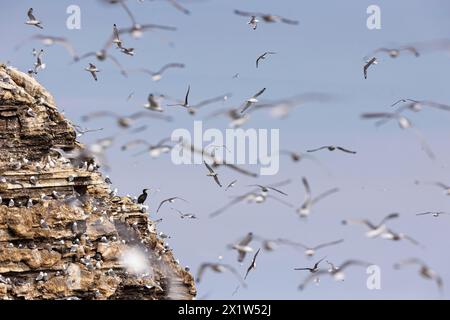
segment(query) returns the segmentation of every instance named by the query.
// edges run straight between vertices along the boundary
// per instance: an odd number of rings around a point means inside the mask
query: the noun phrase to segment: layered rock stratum
[[[75,126],[59,112],[51,94],[32,77],[9,66],[0,64],[0,299],[193,299],[196,293],[193,278],[187,269],[180,266],[169,247],[157,235],[156,226],[145,209],[131,198],[116,196],[99,170],[91,151],[76,140],[77,136]]]

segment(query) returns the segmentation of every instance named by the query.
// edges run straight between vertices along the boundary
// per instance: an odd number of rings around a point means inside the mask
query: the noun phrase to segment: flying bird
[[[425,212],[415,214],[418,216],[428,215],[432,215],[434,217],[438,217],[442,215],[450,215],[450,213],[439,211],[432,211],[430,212]]]
[[[343,225],[356,224],[360,224],[365,226],[370,229],[365,235],[369,238],[374,238],[379,236],[387,230],[386,223],[388,221],[393,219],[397,219],[400,216],[399,213],[391,213],[382,218],[381,221],[377,224],[372,223],[370,220],[366,219],[351,219],[343,220],[342,223]]]
[[[98,111],[87,114],[82,117],[82,121],[88,121],[94,118],[105,117],[110,117],[115,118],[119,127],[125,129],[130,128],[133,122],[139,119],[149,118],[166,121],[168,122],[172,121],[172,117],[154,113],[147,111],[143,111],[137,112],[127,116],[122,116],[115,113],[111,111],[105,111]]]
[[[344,239],[341,239],[329,242],[323,243],[320,244],[312,247],[301,243],[292,241],[287,239],[279,238],[276,240],[277,244],[287,245],[296,248],[300,247],[300,248],[304,249],[304,253],[307,257],[311,257],[315,255],[317,250],[327,247],[336,245],[341,243],[344,242]]]
[[[315,152],[317,151],[327,149],[325,150],[332,151],[339,150],[346,153],[355,154],[358,152],[354,151],[338,146],[335,146],[331,145],[329,146],[323,146],[315,149],[307,150],[307,152]]]
[[[207,176],[209,176],[213,178],[217,185],[219,185],[219,187],[223,187],[222,186],[218,178],[218,174],[214,171],[212,167],[204,161],[204,163],[209,172],[208,171]]]
[[[251,187],[256,187],[260,188],[260,189],[263,194],[266,194],[270,191],[268,190],[272,190],[284,195],[286,196],[288,195],[284,192],[280,190],[270,186],[264,185],[255,184],[253,185],[248,185]]]
[[[319,264],[326,258],[324,257],[315,263],[313,267],[293,268],[295,269],[293,270],[304,271],[309,271],[311,273],[315,273],[319,271]]]
[[[259,64],[259,63],[261,60],[265,60],[266,59],[268,55],[272,55],[276,54],[276,52],[272,52],[268,51],[270,52],[265,52],[256,59],[256,68],[258,68]]]
[[[260,251],[260,249],[258,249],[254,255],[252,261],[250,265],[247,269],[246,273],[244,277],[244,279],[245,281],[250,271],[255,269],[256,267],[256,260],[258,255]]]
[[[43,26],[41,25],[41,21],[37,20],[33,14],[33,8],[30,8],[27,13],[28,19],[25,23],[25,24],[30,25],[37,27],[41,29],[43,29]]]
[[[245,258],[247,253],[252,252],[253,252],[253,248],[248,245],[253,241],[253,233],[249,232],[245,237],[236,244],[229,245],[229,248],[238,251],[238,262],[243,262]]]
[[[306,177],[302,177],[302,183],[304,187],[305,191],[305,198],[303,203],[300,208],[299,207],[296,211],[297,213],[301,218],[305,218],[309,216],[311,212],[313,205],[325,198],[339,191],[339,189],[337,188],[333,188],[324,192],[321,194],[313,198],[312,195],[311,189],[308,181]]]
[[[236,270],[236,269],[229,265],[220,263],[202,263],[199,268],[197,273],[196,282],[200,283],[203,278],[203,276],[204,272],[208,269],[210,269],[214,272],[219,273],[223,273],[227,271],[232,273],[240,283],[243,287],[246,287],[244,280]]]
[[[156,71],[152,71],[148,69],[143,68],[137,69],[137,71],[148,74],[151,76],[152,80],[156,82],[157,81],[161,80],[162,78],[163,73],[169,69],[180,68],[185,68],[185,64],[179,63],[171,63],[164,65],[160,70]]]
[[[442,189],[445,195],[450,196],[450,185],[440,182],[427,182],[415,181],[415,184],[423,184],[432,185],[438,187]]]
[[[254,104],[258,102],[258,101],[256,98],[263,94],[266,89],[267,88],[264,88],[258,92],[250,98],[246,100],[246,101],[241,111],[241,115],[243,113]]]
[[[97,80],[98,82],[97,73],[101,71],[99,70],[98,69],[94,64],[90,63],[88,64],[90,65],[86,68],[84,69],[89,72],[90,72],[96,82]]]
[[[387,53],[391,58],[395,58],[399,57],[400,53],[403,52],[407,52],[412,53],[415,57],[419,57],[421,55],[420,54],[417,48],[413,46],[401,46],[403,47],[395,48],[390,48],[382,47],[377,49],[373,52],[374,54],[383,53]]]
[[[327,270],[320,270],[307,276],[304,280],[299,286],[299,290],[304,290],[309,283],[314,280],[319,276],[323,276],[327,275],[332,277],[336,281],[343,281],[346,276],[343,271],[351,266],[356,266],[367,267],[373,264],[364,261],[358,260],[347,260],[338,267]]]
[[[234,187],[237,181],[238,180],[234,180],[232,181],[226,186],[225,191],[226,191],[231,188]]]
[[[196,215],[195,215],[191,213],[184,213],[177,209],[173,208],[170,208],[175,211],[179,214],[181,219],[197,219]]]
[[[27,39],[15,47],[15,50],[17,50],[26,42],[36,40],[40,42],[44,45],[49,47],[58,44],[64,47],[70,55],[71,56],[73,60],[78,60],[79,58],[74,47],[73,46],[66,38],[39,34],[38,35],[34,35],[31,37]]]
[[[432,280],[435,281],[440,292],[442,293],[443,287],[443,281],[440,275],[435,271],[429,267],[421,260],[417,258],[411,258],[404,260],[394,264],[394,269],[401,269],[406,266],[416,265],[419,266],[419,275],[424,278],[428,280]]]
[[[261,18],[264,22],[268,23],[281,22],[287,24],[294,25],[298,25],[299,21],[286,18],[278,15],[263,13],[257,13],[247,12],[239,10],[234,10],[234,13],[237,15],[255,18],[257,17]]]
[[[174,203],[176,200],[180,200],[186,202],[188,201],[184,199],[179,197],[172,197],[167,199],[166,199],[160,202],[160,203],[158,207],[156,212],[158,213],[162,206],[166,203]]]

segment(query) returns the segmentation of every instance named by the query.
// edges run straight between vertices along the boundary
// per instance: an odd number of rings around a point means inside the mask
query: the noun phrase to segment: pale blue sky
[[[338,263],[350,258],[365,259],[382,266],[382,290],[367,291],[365,271],[354,268],[343,284],[323,279],[320,285],[308,287],[303,293],[296,290],[305,275],[292,269],[312,264],[302,254],[288,248],[259,255],[257,269],[248,278],[248,287],[231,296],[236,284],[231,275],[207,273],[198,288],[200,297],[209,293],[209,298],[238,299],[318,299],[440,298],[435,284],[418,277],[415,269],[398,271],[392,270],[392,264],[400,259],[413,256],[421,258],[442,275],[445,281],[450,281],[450,257],[447,253],[449,218],[416,217],[415,213],[431,210],[450,210],[449,199],[435,187],[413,185],[415,179],[449,181],[449,129],[450,114],[430,109],[410,116],[415,125],[421,129],[438,156],[435,164],[423,153],[411,134],[391,124],[377,130],[371,122],[358,119],[361,112],[390,110],[389,104],[400,98],[407,97],[450,103],[450,52],[429,53],[418,58],[406,55],[394,60],[383,58],[380,64],[369,70],[369,78],[364,80],[362,72],[363,57],[376,47],[444,38],[448,37],[450,2],[442,0],[377,1],[213,0],[182,2],[193,14],[186,17],[163,1],[146,1],[142,4],[129,0],[129,6],[141,23],[155,23],[177,26],[177,32],[158,31],[145,34],[139,41],[125,37],[126,45],[136,47],[136,57],[130,57],[112,51],[126,68],[144,67],[155,70],[169,61],[186,63],[185,70],[170,70],[158,84],[140,73],[123,78],[111,63],[93,61],[101,70],[97,84],[84,69],[89,60],[69,66],[70,56],[59,46],[47,48],[44,57],[47,67],[37,78],[54,94],[59,106],[71,120],[79,122],[82,115],[95,110],[111,110],[125,115],[140,110],[150,92],[158,92],[181,98],[190,83],[192,102],[228,92],[234,93],[225,106],[237,105],[262,87],[267,87],[263,99],[279,99],[310,91],[326,92],[339,97],[331,103],[304,105],[284,120],[275,120],[265,113],[255,113],[246,128],[279,128],[283,148],[303,150],[326,144],[339,144],[358,151],[356,156],[337,153],[316,154],[333,174],[328,175],[308,162],[293,164],[286,158],[282,159],[280,173],[274,177],[261,177],[260,183],[270,183],[292,177],[294,183],[284,188],[289,194],[288,200],[299,205],[303,202],[302,176],[307,176],[315,193],[337,186],[342,191],[319,204],[308,222],[300,221],[293,211],[275,203],[260,205],[240,204],[216,219],[208,219],[207,214],[228,201],[228,196],[242,194],[248,190],[247,185],[259,181],[237,175],[227,170],[219,171],[224,180],[238,179],[238,186],[226,193],[213,185],[202,166],[173,166],[168,155],[152,161],[148,156],[135,157],[120,151],[120,145],[135,136],[117,128],[109,119],[94,121],[87,126],[105,128],[104,132],[83,136],[84,143],[115,134],[117,140],[107,155],[113,171],[107,173],[122,194],[138,194],[144,186],[159,188],[160,192],[149,197],[152,218],[164,218],[158,229],[173,236],[169,242],[183,265],[188,265],[195,271],[202,261],[216,261],[220,254],[244,274],[248,261],[240,267],[235,260],[236,255],[225,246],[250,231],[268,237],[284,237],[311,245],[345,237],[345,243],[318,253]],[[97,1],[77,1],[3,1],[0,17],[1,39],[0,58],[23,70],[30,68],[34,61],[30,49],[42,47],[37,43],[28,43],[16,52],[13,48],[24,39],[38,33],[68,37],[79,53],[100,49],[110,33],[112,24],[129,26],[129,19],[119,7],[105,7]],[[368,217],[376,221],[393,211],[401,213],[401,219],[392,222],[392,229],[410,234],[424,244],[427,249],[422,250],[406,242],[394,243],[379,239],[366,239],[360,226],[343,227],[339,222],[345,218]],[[180,109],[171,109],[167,113],[177,118],[173,124],[151,122],[152,127],[140,135],[153,143],[168,135],[176,128],[192,129],[193,119]],[[255,32],[248,27],[246,18],[233,15],[233,9],[274,13],[301,21],[298,26],[261,23]],[[191,202],[176,207],[197,214],[198,221],[181,220],[167,208],[156,216],[153,212],[160,200],[172,196],[181,196]],[[81,7],[82,30],[66,30],[66,7],[74,3]],[[366,7],[375,3],[381,7],[382,30],[366,29]],[[42,32],[24,24],[28,7],[34,7],[36,16],[43,21],[45,28]],[[255,58],[264,51],[277,51],[258,70],[254,66]],[[222,117],[204,124],[224,130],[228,125]],[[216,104],[202,109],[199,118],[223,106]],[[132,90],[135,98],[126,103],[126,98]],[[240,73],[240,79],[231,79],[235,73]],[[450,291],[445,289],[445,298],[450,297]]]

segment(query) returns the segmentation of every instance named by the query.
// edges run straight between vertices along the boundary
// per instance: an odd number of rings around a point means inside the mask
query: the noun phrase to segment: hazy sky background
[[[424,260],[450,284],[450,257],[448,252],[450,217],[415,216],[419,211],[450,211],[449,199],[436,187],[414,185],[416,179],[449,183],[450,139],[449,133],[450,113],[431,109],[408,115],[430,143],[438,158],[436,162],[429,160],[421,149],[411,132],[400,130],[394,122],[377,129],[372,122],[358,119],[361,112],[390,111],[390,104],[403,97],[450,103],[450,52],[429,53],[418,58],[405,54],[394,60],[381,55],[380,64],[370,69],[368,80],[362,77],[363,56],[381,46],[405,44],[448,37],[450,8],[449,1],[362,1],[228,0],[182,1],[193,13],[187,17],[163,1],[146,1],[142,4],[129,0],[128,4],[139,22],[172,25],[178,28],[177,32],[160,31],[148,32],[138,41],[124,35],[125,45],[137,48],[135,57],[126,56],[112,48],[110,52],[128,69],[143,67],[156,70],[169,61],[186,63],[186,69],[168,71],[160,82],[152,82],[148,76],[137,73],[124,78],[110,62],[99,62],[93,59],[70,65],[70,56],[59,46],[44,48],[47,68],[36,77],[55,97],[59,107],[73,121],[92,128],[103,127],[105,131],[83,136],[82,141],[88,143],[102,137],[116,136],[114,146],[107,152],[112,171],[107,173],[121,194],[138,195],[144,187],[159,188],[160,192],[149,196],[150,217],[165,219],[157,228],[173,237],[168,241],[182,264],[190,266],[194,273],[203,261],[217,261],[219,255],[244,273],[251,257],[241,266],[236,262],[236,253],[225,246],[250,232],[270,238],[282,237],[312,245],[343,238],[345,243],[322,250],[310,261],[301,252],[287,247],[259,254],[257,269],[249,275],[247,288],[232,296],[237,283],[231,275],[207,272],[198,287],[199,297],[231,299],[325,299],[440,298],[435,283],[418,277],[417,266],[398,271],[391,266],[403,258],[418,257]],[[261,100],[279,99],[310,91],[330,93],[336,96],[336,100],[325,104],[307,104],[298,108],[285,120],[274,119],[266,112],[254,113],[244,128],[280,128],[281,147],[300,151],[324,145],[335,144],[359,151],[356,155],[323,152],[316,155],[330,171],[331,176],[310,162],[292,163],[288,157],[281,158],[280,174],[253,179],[226,169],[219,169],[220,177],[225,183],[238,178],[237,186],[227,192],[215,186],[202,166],[174,166],[167,154],[155,160],[146,155],[132,157],[136,151],[122,153],[119,146],[137,136],[118,128],[112,119],[99,119],[85,124],[81,123],[81,116],[92,111],[109,110],[125,115],[141,110],[150,92],[182,98],[189,83],[192,102],[229,92],[234,94],[226,103],[207,106],[199,113],[197,120],[224,106],[236,106],[263,87],[268,87]],[[25,71],[33,66],[32,48],[42,48],[39,42],[29,42],[16,52],[14,46],[37,33],[68,37],[80,54],[100,49],[111,33],[112,23],[124,28],[132,24],[120,6],[104,6],[98,1],[30,1],[17,1],[3,1],[0,16],[1,39],[0,58]],[[314,194],[338,186],[342,191],[318,204],[308,221],[301,221],[293,210],[271,201],[261,205],[241,203],[215,219],[209,219],[208,214],[226,203],[231,195],[240,195],[249,190],[248,184],[261,183],[266,184],[292,178],[293,183],[283,188],[289,195],[287,199],[298,206],[303,202],[302,176],[308,177]],[[292,268],[311,265],[324,256],[338,264],[349,258],[365,259],[381,266],[381,290],[367,290],[365,269],[348,269],[346,282],[340,283],[324,277],[319,286],[311,285],[301,292],[296,288],[307,274]],[[426,249],[417,248],[410,243],[365,238],[363,226],[342,226],[340,220],[347,218],[369,218],[376,222],[390,212],[400,212],[401,218],[390,223],[393,230],[407,233],[421,242]],[[167,108],[167,113],[177,118],[170,124],[144,119],[135,125],[150,123],[152,128],[138,135],[154,144],[177,128],[192,129],[194,119],[181,108]],[[255,32],[246,24],[248,19],[233,14],[234,9],[278,14],[301,21],[298,26],[260,23]],[[181,196],[191,202],[172,204],[181,210],[196,213],[199,220],[182,220],[167,206],[155,215],[158,202],[170,196]],[[68,30],[66,8],[73,3],[81,7],[82,30]],[[382,30],[368,30],[366,8],[373,3],[381,7]],[[24,24],[28,7],[33,7],[37,18],[43,21],[44,31]],[[203,122],[205,127],[224,129],[228,126],[225,117]],[[90,60],[101,69],[96,83],[84,69]],[[255,58],[265,51],[277,51],[256,69]],[[136,95],[127,103],[126,98],[133,90]],[[450,288],[445,288],[444,298],[450,298]],[[235,73],[240,73],[239,79],[231,79]]]

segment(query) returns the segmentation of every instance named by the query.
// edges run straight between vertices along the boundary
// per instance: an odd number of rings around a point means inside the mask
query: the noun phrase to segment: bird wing
[[[256,61],[256,68],[258,68],[259,62],[262,58],[264,55],[262,55],[258,57]]]
[[[119,117],[116,113],[109,111],[96,111],[98,112],[93,112],[82,116],[82,119],[83,121],[87,121],[91,119],[92,118],[104,117],[106,116],[110,117],[119,118]]]
[[[334,245],[339,244],[345,241],[343,240],[345,239],[341,239],[334,241],[321,244],[318,245],[311,249],[317,250],[325,247]]]
[[[30,8],[27,13],[28,16],[30,20],[36,21],[37,20],[33,14],[33,8]]]
[[[280,21],[284,23],[294,25],[298,25],[299,23],[299,21],[297,20],[288,19],[283,17],[280,17]]]
[[[255,98],[259,96],[264,93],[264,91],[267,89],[265,88],[262,89],[253,96],[253,98]]]
[[[158,213],[163,204],[169,201],[170,201],[170,199],[166,199],[162,201],[161,201],[158,207],[156,212]]]
[[[197,272],[196,282],[199,283],[200,283],[201,280],[204,273],[207,268],[211,268],[213,264],[211,263],[202,263],[199,268]]]
[[[359,260],[348,260],[346,261],[340,265],[340,269],[341,271],[348,267],[353,265],[362,266],[366,267],[371,265],[371,263]]]
[[[215,102],[224,101],[225,97],[230,97],[232,95],[228,93],[223,95],[204,100],[195,105],[196,108],[199,108],[204,106]]]
[[[377,227],[379,227],[385,223],[386,221],[397,218],[400,216],[399,213],[392,213],[390,214],[389,214],[383,218],[380,222]]]
[[[288,239],[280,238],[279,238],[275,240],[277,243],[285,245],[288,245],[292,247],[300,247],[306,250],[310,249],[309,247],[301,243],[292,241]]]
[[[128,142],[121,147],[122,150],[126,150],[131,147],[140,144],[144,144],[148,146],[150,146],[150,143],[149,145],[148,141],[141,139],[137,139]]]
[[[228,270],[230,272],[236,277],[243,287],[247,287],[247,286],[244,280],[241,276],[237,271],[236,269],[229,265],[225,264],[221,265]]]
[[[146,30],[157,29],[169,31],[176,31],[177,29],[176,27],[163,25],[151,24],[145,24],[141,26],[141,30],[146,31]]]
[[[312,197],[311,196],[311,191],[309,183],[306,177],[302,177],[302,182],[305,189],[307,199],[308,198]]]
[[[356,151],[352,151],[339,146],[338,145],[337,149],[344,152],[354,154],[356,154]]]
[[[270,189],[286,196],[288,195],[284,192],[280,190],[273,187],[267,186],[265,187],[269,189]]]
[[[249,17],[254,16],[259,16],[262,14],[248,12],[239,10],[234,10],[234,13],[237,15]]]
[[[109,58],[120,70],[122,75],[127,76],[127,72],[115,57],[111,55],[107,54],[107,58]]]
[[[183,7],[180,3],[175,0],[167,0],[173,7],[185,14],[188,15],[190,14],[190,12],[187,8]]]
[[[267,195],[267,198],[273,199],[280,203],[281,203],[291,208],[294,206],[290,203],[276,197],[272,195]]]
[[[204,161],[204,163],[206,167],[210,173],[215,173],[215,172],[211,167],[209,164]]]
[[[238,180],[234,180],[228,184],[225,190],[227,190],[233,186],[237,181]]]
[[[329,147],[327,146],[324,146],[314,149],[307,150],[307,152],[315,152],[321,150],[326,149]]]
[[[317,269],[319,265],[326,257],[323,257],[323,258],[316,262],[314,266],[314,269]]]
[[[311,203],[314,204],[318,202],[328,196],[338,192],[339,190],[339,188],[334,188],[329,190],[328,190],[324,192],[318,196],[313,199],[312,199]]]
[[[188,106],[188,99],[190,91],[190,86],[189,84],[188,89],[185,96],[184,105],[187,106]]]
[[[252,104],[252,103],[247,101],[244,106],[240,112],[241,114],[245,112]]]
[[[217,216],[232,206],[240,202],[245,200],[248,196],[252,194],[252,193],[249,192],[241,196],[239,196],[235,198],[224,206],[219,209],[215,211],[208,215],[211,217],[211,218]]]
[[[405,259],[394,264],[394,268],[397,269],[403,268],[404,266],[415,265],[426,266],[424,262],[421,260],[417,258],[407,258],[409,259]]]
[[[217,175],[216,175],[213,177],[216,183],[221,187],[222,187],[222,184],[221,184]]]
[[[220,163],[218,164],[221,165],[225,166],[242,174],[253,177],[257,177],[258,175],[258,174],[244,169],[236,165],[227,163],[225,162]]]
[[[319,270],[318,272],[309,274],[303,281],[299,286],[298,289],[300,290],[304,290],[304,289],[309,283],[315,279],[320,275],[329,275],[329,273],[325,270]]]
[[[305,270],[310,271],[311,271],[314,269],[306,267],[304,268],[294,268],[294,270],[303,271],[307,271]]]
[[[147,117],[151,118],[156,119],[167,121],[169,122],[173,120],[172,117],[164,115],[150,111],[146,110],[147,111],[140,111],[132,114],[128,116],[130,118],[135,120],[143,117]]]
[[[165,71],[170,68],[184,68],[185,66],[185,64],[179,63],[171,63],[164,65],[157,73],[157,74],[161,74]]]
[[[239,245],[242,246],[247,246],[253,239],[253,233],[249,232],[243,239],[238,242]]]

